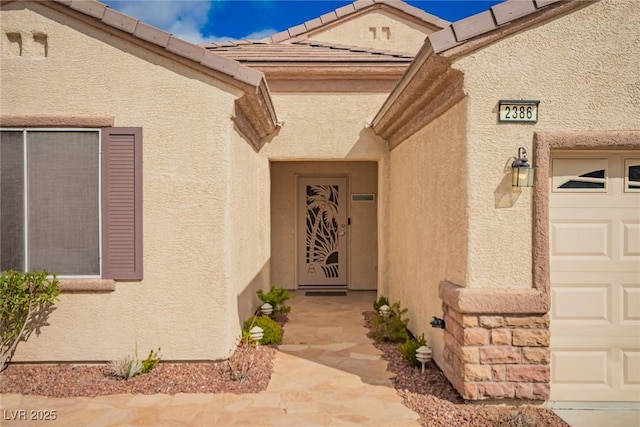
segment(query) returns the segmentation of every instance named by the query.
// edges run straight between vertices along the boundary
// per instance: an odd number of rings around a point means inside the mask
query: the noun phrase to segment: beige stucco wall
[[[268,257],[267,244],[258,245],[246,270],[240,269],[237,258],[246,256],[238,241],[228,251],[232,233],[240,233],[239,226],[227,227],[226,222],[233,216],[243,227],[243,217],[251,224],[246,232],[262,231],[268,235],[268,224],[252,221],[267,211],[267,201],[256,197],[261,187],[245,192],[251,185],[259,183],[258,174],[266,172],[267,164],[249,175],[246,166],[238,177],[247,180],[240,186],[230,170],[247,157],[247,143],[235,137],[229,117],[238,91],[200,73],[42,6],[30,4],[28,10],[16,3],[3,6],[1,17],[4,42],[6,31],[21,31],[25,45],[24,57],[9,57],[4,44],[0,71],[1,115],[115,116],[115,126],[138,126],[143,128],[143,213],[144,281],[130,283],[118,282],[114,292],[63,294],[41,335],[20,344],[14,360],[108,360],[132,353],[136,346],[143,353],[159,346],[164,360],[227,358],[239,332],[235,301],[240,291],[260,272]],[[48,58],[29,57],[27,47],[33,33],[45,33],[48,40]],[[247,197],[240,200],[232,198],[243,192]]]
[[[365,47],[415,54],[423,44],[427,35],[434,31],[425,24],[418,24],[403,18],[394,13],[378,9],[345,20],[336,25],[329,25],[311,34],[308,39],[336,44]],[[388,31],[382,29],[388,27]]]
[[[377,230],[372,230],[378,237],[377,253],[378,259],[369,259],[355,262],[357,269],[351,272],[350,287],[357,289],[375,289],[376,284],[372,282],[371,270],[377,263],[377,286],[384,286],[386,274],[385,248],[387,243],[384,237],[387,225],[386,206],[386,181],[382,181],[388,167],[388,153],[385,142],[374,135],[366,126],[387,95],[350,93],[334,94],[318,94],[274,93],[273,99],[279,119],[284,124],[272,142],[264,146],[260,154],[271,161],[294,162],[315,160],[332,161],[361,161],[378,163],[378,172],[377,184],[366,183],[367,192],[376,192],[376,208]],[[293,237],[295,226],[294,220],[284,236],[276,229],[272,230],[272,241],[271,278],[274,285],[293,289],[295,280],[295,241]],[[290,201],[294,200],[295,188],[292,181],[286,185],[292,184],[284,190],[280,190],[272,169],[272,188],[278,188],[277,192],[272,190],[273,199],[270,212],[275,219],[272,224],[293,213],[287,201],[283,201],[285,207],[280,207],[279,197],[291,197]],[[352,182],[361,172],[349,164],[325,162],[309,169],[309,165],[301,163],[299,168],[295,167],[295,173],[334,173],[345,171],[352,174]],[[364,233],[360,236],[351,236],[351,247],[358,248],[368,244],[371,236]],[[374,224],[372,212],[365,216]],[[375,251],[371,249],[371,256],[375,257]],[[291,178],[292,168],[287,174]],[[287,190],[291,192],[290,196],[285,194]]]
[[[297,236],[294,224],[297,224],[297,206],[296,175],[316,176],[320,175],[347,176],[350,195],[364,193],[377,195],[378,189],[377,182],[378,174],[376,162],[272,162],[271,167],[271,207],[272,229],[271,251],[272,255],[272,283],[277,286],[292,289],[298,288],[295,267],[297,263]],[[348,235],[348,288],[355,290],[376,290],[377,276],[377,201],[351,201],[348,196],[348,215],[351,219]]]
[[[269,164],[268,160],[258,155],[250,144],[243,139],[238,133],[231,131],[232,144],[229,146],[231,163],[226,178],[229,198],[224,222],[227,228],[225,249],[228,253],[230,265],[230,286],[235,292],[229,294],[228,306],[232,312],[237,309],[238,325],[242,325],[247,318],[251,316],[262,303],[255,294],[258,289],[268,290],[270,283],[270,240],[271,236],[270,221],[270,193]]]
[[[441,363],[443,340],[442,330],[432,328],[429,324],[433,316],[442,317],[441,301],[438,296],[438,285],[443,279],[465,284],[467,277],[467,237],[465,232],[468,222],[466,200],[466,182],[461,172],[467,159],[465,118],[467,105],[463,100],[390,152],[390,209],[389,282],[390,286],[386,294],[392,302],[400,301],[401,306],[409,309],[409,328],[416,336],[424,333],[428,343],[433,349],[436,362]]]
[[[640,128],[640,32],[640,13],[634,0],[604,0],[519,34],[512,35],[455,62],[454,67],[464,72],[465,91],[468,95],[468,155],[467,159],[469,204],[469,261],[467,282],[458,284],[476,288],[486,287],[526,289],[532,287],[531,258],[532,234],[531,189],[513,189],[510,184],[509,165],[519,146],[524,146],[531,153],[534,132],[549,130],[584,131],[595,130],[627,130]],[[540,99],[539,120],[537,124],[497,124],[497,107],[499,99]]]

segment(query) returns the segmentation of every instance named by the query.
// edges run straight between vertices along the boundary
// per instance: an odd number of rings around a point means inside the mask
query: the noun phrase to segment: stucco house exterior
[[[226,359],[235,347],[241,324],[257,307],[257,288],[374,290],[409,309],[411,332],[425,335],[443,372],[464,398],[640,402],[640,12],[632,0],[571,1],[510,0],[465,20],[449,23],[400,1],[360,0],[262,40],[193,45],[93,0],[2,1],[0,79],[0,269],[47,269],[59,274],[64,291],[43,334],[20,345],[13,361],[104,362],[139,348],[161,348],[165,361]],[[513,187],[511,163],[523,147],[535,169],[534,187]],[[500,120],[501,102],[537,107],[537,120]],[[433,316],[444,319],[444,330],[429,326]]]

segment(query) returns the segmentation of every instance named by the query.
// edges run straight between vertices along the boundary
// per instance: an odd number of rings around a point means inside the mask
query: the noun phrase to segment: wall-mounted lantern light
[[[519,147],[518,152],[518,157],[512,162],[512,186],[517,187],[533,187],[534,173],[534,169],[528,162],[527,153],[525,147]]]

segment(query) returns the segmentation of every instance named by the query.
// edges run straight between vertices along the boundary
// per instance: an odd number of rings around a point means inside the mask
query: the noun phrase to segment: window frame
[[[552,193],[557,193],[580,194],[591,193],[608,194],[610,191],[611,166],[608,159],[599,157],[587,158],[577,158],[569,156],[561,156],[554,158],[550,165],[551,187]],[[567,167],[569,162],[584,162],[585,160],[598,161],[603,162],[602,169],[594,169],[583,174],[568,174],[563,176],[561,180],[556,173],[557,168]],[[561,187],[573,181],[583,183],[603,184],[603,187]],[[596,178],[580,176],[598,171],[604,169],[604,178]],[[566,162],[564,165],[560,166],[562,162]]]
[[[626,157],[623,159],[624,163],[624,193],[636,193],[640,192],[640,182],[630,180],[630,171],[631,167],[635,167],[640,166],[640,159],[632,157]]]
[[[102,191],[102,129],[93,127],[83,128],[50,128],[28,127],[0,127],[0,132],[22,132],[23,164],[23,211],[24,229],[23,233],[24,253],[24,263],[22,267],[23,271],[30,271],[29,260],[29,181],[28,139],[27,136],[29,132],[81,132],[85,133],[89,132],[96,133],[97,137],[98,150],[97,167],[97,190],[98,234],[98,257],[99,271],[98,275],[75,275],[61,274],[56,277],[63,279],[99,279],[103,277],[103,228]]]

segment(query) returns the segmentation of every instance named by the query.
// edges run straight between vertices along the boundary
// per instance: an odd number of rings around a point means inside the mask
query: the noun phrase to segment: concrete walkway
[[[381,360],[381,354],[367,337],[361,312],[372,309],[375,292],[351,292],[346,296],[305,296],[304,292],[298,292],[291,302],[292,311],[285,329],[284,340],[275,359],[272,378],[266,391],[256,394],[237,395],[233,394],[117,395],[88,398],[48,398],[4,393],[0,402],[1,413],[0,423],[3,427],[32,425],[59,426],[237,426],[418,426],[418,415],[404,406],[392,385],[385,361]],[[25,417],[30,420],[31,410],[56,410],[56,421],[24,421],[17,419],[22,415],[16,410],[25,410]]]

